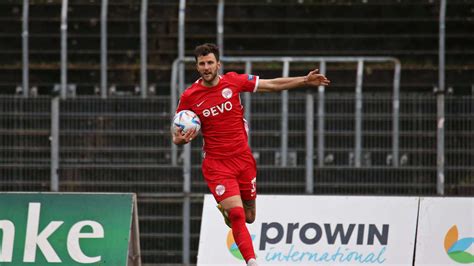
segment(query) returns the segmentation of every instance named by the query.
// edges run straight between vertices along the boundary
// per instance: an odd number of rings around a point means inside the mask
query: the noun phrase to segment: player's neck
[[[220,80],[220,78],[218,74],[213,80],[209,82],[203,79],[202,80],[202,85],[206,87],[213,87],[218,85]]]

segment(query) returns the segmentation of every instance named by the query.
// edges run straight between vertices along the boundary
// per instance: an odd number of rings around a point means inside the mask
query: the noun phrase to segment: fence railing
[[[151,166],[172,167],[169,132],[170,120],[170,97],[130,98],[111,98],[105,101],[97,97],[79,97],[68,99],[60,99],[48,97],[23,97],[1,96],[0,103],[1,162],[3,171],[8,166],[35,165],[54,170],[50,173],[58,173],[55,169],[73,165],[89,166],[100,165],[120,166],[135,165],[146,168]],[[436,167],[436,108],[436,99],[434,95],[418,94],[408,94],[402,97],[400,108],[400,150],[399,167],[404,169]],[[346,95],[330,93],[326,94],[325,127],[326,150],[324,167],[317,167],[316,173],[325,168],[356,169],[354,159],[354,94]],[[394,169],[390,143],[392,116],[389,109],[392,101],[390,95],[366,95],[364,100],[363,143],[362,169],[376,171],[382,168],[387,170]],[[453,171],[472,171],[473,147],[472,131],[474,127],[472,97],[459,97],[449,96],[446,105],[446,144],[445,157],[450,176],[446,177],[446,189],[452,189],[457,178],[452,178]],[[261,167],[283,168],[279,156],[281,111],[280,96],[273,94],[260,94],[252,96],[251,103],[253,109],[252,146]],[[306,169],[306,109],[307,93],[289,93],[289,165],[285,168]],[[199,165],[201,139],[198,138],[192,151],[193,165]],[[470,185],[468,174],[464,183]],[[62,176],[58,174],[60,189]],[[56,140],[59,146],[51,145]],[[57,123],[57,131],[52,127]],[[316,175],[313,181],[318,182]]]

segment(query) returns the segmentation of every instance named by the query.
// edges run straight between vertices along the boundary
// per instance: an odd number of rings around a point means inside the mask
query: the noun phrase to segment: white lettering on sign
[[[64,221],[52,221],[46,225],[42,231],[39,231],[41,203],[34,202],[29,204],[26,226],[26,234],[23,258],[23,262],[33,263],[36,262],[36,252],[38,247],[43,254],[47,262],[56,263],[62,262],[54,249],[48,239],[52,235],[63,225]],[[95,221],[86,220],[79,221],[72,226],[68,233],[67,240],[67,249],[69,254],[73,260],[79,263],[95,263],[101,261],[101,256],[90,257],[84,254],[80,245],[80,239],[87,238],[104,238],[104,229],[102,225]],[[4,235],[1,240],[0,253],[0,262],[12,262],[14,248],[15,226],[13,222],[8,220],[0,220],[0,229]],[[85,227],[90,227],[92,232],[84,233],[80,231]]]
[[[104,231],[102,226],[98,223],[94,221],[82,221],[73,225],[68,235],[67,248],[70,255],[75,261],[85,263],[93,263],[101,261],[101,256],[91,257],[86,256],[82,251],[80,245],[79,240],[82,238],[104,238]],[[89,225],[92,229],[92,233],[81,233],[81,229]]]
[[[37,246],[39,247],[48,262],[61,262],[61,260],[51,245],[48,241],[48,237],[56,231],[63,223],[63,221],[53,221],[44,228],[42,232],[38,233],[40,216],[40,203],[30,203],[29,206],[27,223],[26,236],[25,246],[24,253],[24,262],[35,262]]]
[[[11,221],[7,220],[1,220],[0,223],[0,228],[3,232],[3,239],[1,243],[0,250],[0,262],[11,262],[12,260],[13,253],[13,249],[15,230],[14,225]]]

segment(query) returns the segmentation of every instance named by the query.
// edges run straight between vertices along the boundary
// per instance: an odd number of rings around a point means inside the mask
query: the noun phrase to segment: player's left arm
[[[320,74],[318,69],[309,72],[307,76],[293,77],[282,78],[266,79],[260,79],[257,88],[257,92],[276,92],[298,88],[308,86],[308,87],[327,86],[330,84],[330,80],[325,77],[324,75]]]

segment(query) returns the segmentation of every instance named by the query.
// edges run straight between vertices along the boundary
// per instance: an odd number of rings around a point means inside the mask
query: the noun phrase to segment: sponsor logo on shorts
[[[217,185],[215,189],[216,193],[219,196],[221,196],[225,193],[225,189],[226,190],[224,185],[218,184],[220,185]]]

